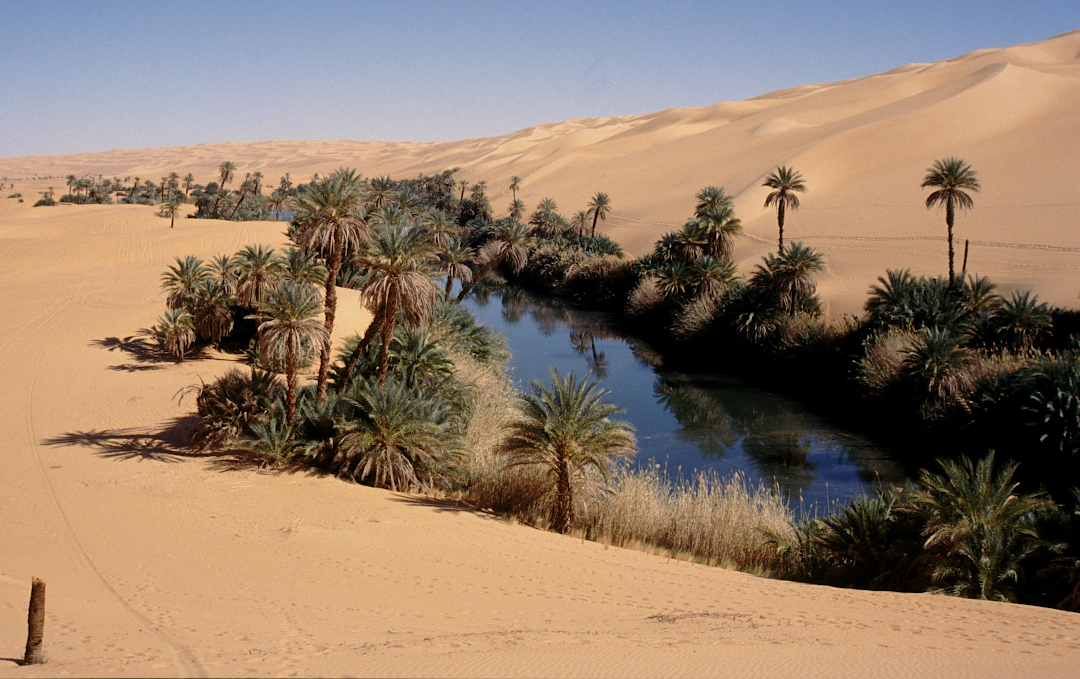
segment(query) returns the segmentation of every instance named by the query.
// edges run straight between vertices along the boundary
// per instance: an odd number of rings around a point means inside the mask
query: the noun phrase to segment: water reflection
[[[904,473],[887,453],[866,440],[830,425],[791,399],[756,389],[737,379],[720,376],[659,372],[660,358],[646,343],[623,337],[602,314],[578,310],[554,300],[536,297],[518,289],[482,289],[480,298],[468,303],[483,323],[503,332],[508,337],[515,377],[521,381],[546,380],[548,365],[581,373],[590,369],[603,378],[603,386],[611,391],[610,400],[627,409],[625,417],[636,425],[639,444],[638,465],[653,460],[666,464],[671,474],[689,474],[696,470],[714,470],[722,474],[741,471],[752,481],[778,485],[793,505],[810,511],[871,489],[878,484],[903,484]],[[502,302],[497,308],[489,302],[496,297]]]

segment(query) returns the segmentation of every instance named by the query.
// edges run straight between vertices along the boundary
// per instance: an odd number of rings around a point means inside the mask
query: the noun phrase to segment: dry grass
[[[860,361],[858,367],[858,380],[873,394],[881,394],[896,382],[909,352],[915,344],[918,334],[912,330],[892,329],[874,338],[868,342],[865,355]]]

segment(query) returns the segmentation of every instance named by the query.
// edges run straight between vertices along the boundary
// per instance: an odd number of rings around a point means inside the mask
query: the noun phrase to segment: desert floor
[[[312,474],[263,473],[222,458],[193,455],[181,445],[195,405],[182,391],[235,365],[232,357],[209,352],[180,364],[158,360],[139,335],[164,309],[157,278],[176,255],[229,253],[248,243],[283,244],[281,224],[179,220],[173,230],[147,206],[28,207],[47,184],[63,189],[62,179],[16,180],[26,203],[0,197],[0,374],[4,384],[0,423],[0,676],[456,675],[461,676],[1070,676],[1080,667],[1080,616],[1057,611],[936,596],[852,591],[777,581],[592,543],[518,526],[458,505],[371,489]],[[370,144],[347,142],[233,144],[45,158],[0,159],[0,176],[17,177],[96,173],[157,177],[173,169],[208,182],[218,161],[231,157],[244,171],[291,172],[296,180],[345,164],[396,176],[460,165],[470,178],[487,179],[497,203],[510,174],[522,175],[529,204],[550,193],[571,214],[595,189],[611,192],[617,213],[603,228],[636,254],[692,210],[693,193],[706,184],[724,184],[735,195],[749,235],[739,245],[743,270],[772,246],[773,216],[761,210],[760,177],[778,162],[794,163],[812,186],[788,233],[824,250],[830,263],[820,287],[833,312],[857,310],[868,285],[890,265],[937,273],[945,269],[942,216],[922,208],[921,174],[934,158],[955,153],[975,164],[985,185],[974,212],[961,218],[960,237],[1012,245],[972,246],[973,262],[1007,286],[1032,286],[1049,301],[1071,304],[1080,286],[1075,188],[1080,132],[1080,33],[1033,45],[982,52],[938,64],[911,65],[869,78],[791,90],[706,109],[542,126],[503,137],[443,144]],[[47,665],[20,668],[30,582],[34,575],[48,582]],[[344,292],[339,336],[367,322],[353,293]]]

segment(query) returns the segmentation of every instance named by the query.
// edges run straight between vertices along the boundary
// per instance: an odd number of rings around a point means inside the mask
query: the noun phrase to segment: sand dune
[[[946,265],[941,214],[921,207],[926,193],[918,187],[926,168],[937,158],[959,154],[978,170],[984,189],[973,212],[960,218],[956,237],[972,241],[969,269],[997,278],[1006,288],[1031,287],[1052,303],[1071,304],[1080,288],[1076,251],[1036,251],[1015,246],[1036,244],[1077,249],[1080,206],[1073,192],[1080,137],[1080,31],[1035,44],[977,51],[940,63],[907,65],[879,74],[840,82],[790,88],[748,100],[695,109],[671,109],[653,114],[549,123],[490,138],[424,144],[339,141],[236,143],[0,160],[0,176],[21,177],[75,173],[157,177],[172,170],[191,171],[207,182],[222,159],[232,159],[244,171],[260,170],[272,179],[287,170],[300,178],[348,164],[368,174],[406,176],[460,166],[460,176],[488,180],[496,209],[508,202],[507,179],[515,174],[523,178],[523,197],[530,205],[549,195],[569,214],[583,207],[592,191],[605,190],[612,196],[616,212],[603,229],[634,254],[646,252],[657,237],[689,216],[695,191],[708,184],[723,185],[733,194],[749,235],[736,254],[747,271],[775,238],[775,216],[763,209],[762,179],[776,164],[789,163],[803,171],[810,186],[801,211],[789,218],[789,234],[825,251],[830,265],[820,288],[833,313],[856,311],[867,288],[886,267],[907,267],[918,273],[941,273]],[[926,238],[918,247],[891,240],[897,236]],[[839,236],[863,238],[858,247],[836,241]]]
[[[193,405],[181,391],[236,364],[213,351],[179,365],[148,357],[136,336],[162,312],[157,276],[175,255],[232,252],[247,243],[283,244],[280,224],[180,220],[173,230],[147,206],[29,207],[31,189],[60,181],[16,181],[28,203],[0,198],[0,372],[5,384],[0,424],[6,440],[0,459],[0,676],[93,675],[141,676],[344,675],[547,676],[1066,676],[1075,673],[1080,653],[1080,617],[1057,611],[933,596],[851,591],[769,580],[539,532],[459,507],[303,474],[268,474],[236,469],[215,458],[193,457],[180,446]],[[744,102],[646,115],[542,125],[499,137],[450,143],[266,142],[0,160],[0,177],[94,173],[158,177],[169,170],[192,171],[203,182],[226,157],[245,170],[302,177],[349,163],[369,174],[405,175],[460,165],[466,177],[488,180],[498,205],[510,174],[522,175],[528,202],[550,194],[569,213],[598,188],[611,192],[617,211],[605,229],[635,253],[688,214],[694,193],[705,184],[723,184],[734,194],[749,229],[738,250],[745,266],[772,247],[773,216],[762,211],[761,177],[778,162],[793,163],[807,175],[811,189],[789,232],[826,251],[831,266],[821,288],[836,310],[851,309],[885,265],[938,273],[945,263],[940,214],[925,211],[918,184],[930,160],[960,154],[977,167],[985,188],[974,212],[960,220],[960,237],[1002,245],[972,245],[973,267],[1010,285],[1032,285],[1054,302],[1074,300],[1078,282],[1075,185],[1080,94],[1080,33],[1033,45],[983,51],[936,64],[913,64],[868,78],[785,90]],[[47,666],[17,668],[25,636],[26,602],[32,575],[48,581]],[[354,297],[342,298],[341,335],[367,322]]]

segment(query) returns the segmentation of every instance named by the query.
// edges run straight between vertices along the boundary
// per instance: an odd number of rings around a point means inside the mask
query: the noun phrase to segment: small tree
[[[611,200],[607,193],[601,192],[597,192],[590,201],[588,205],[590,214],[592,217],[592,227],[591,234],[595,239],[597,222],[604,221],[611,210]]]

